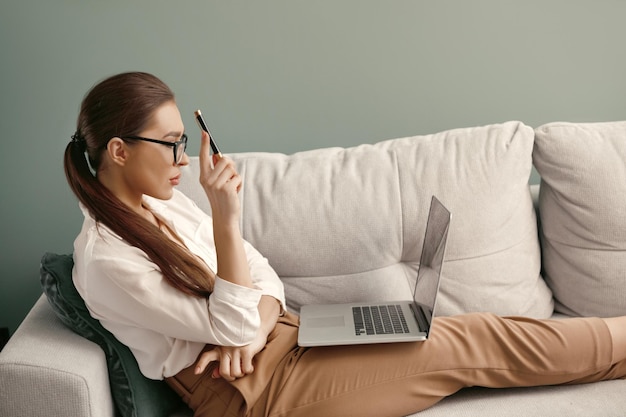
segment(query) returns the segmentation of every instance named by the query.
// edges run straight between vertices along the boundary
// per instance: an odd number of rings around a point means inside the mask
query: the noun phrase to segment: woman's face
[[[143,141],[136,141],[131,148],[132,162],[127,167],[126,180],[130,187],[138,194],[145,194],[155,198],[166,200],[172,197],[174,187],[179,184],[181,174],[180,166],[188,164],[188,156],[184,154],[178,165],[174,160],[173,147],[161,144]],[[180,140],[184,132],[184,127],[180,113],[174,101],[163,103],[154,113],[146,129],[137,136],[169,142],[175,142]]]

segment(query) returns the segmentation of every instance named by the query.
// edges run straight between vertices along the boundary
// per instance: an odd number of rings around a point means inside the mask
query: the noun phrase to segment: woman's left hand
[[[274,298],[263,294],[259,303],[259,312],[261,319],[261,325],[254,340],[250,344],[240,347],[216,346],[213,349],[202,352],[198,359],[194,370],[195,374],[199,374],[203,373],[208,365],[213,362],[219,362],[219,366],[213,370],[212,377],[217,378],[221,377],[229,381],[231,381],[254,372],[253,358],[265,348],[270,333],[275,326],[281,311],[280,303]]]
[[[219,362],[219,367],[213,369],[212,378],[223,378],[228,381],[233,381],[246,375],[251,374],[254,370],[253,359],[256,354],[262,351],[267,341],[267,337],[260,333],[251,344],[240,347],[216,346],[212,349],[204,352],[199,356],[194,370],[195,374],[201,374],[205,370],[207,366],[213,362]]]

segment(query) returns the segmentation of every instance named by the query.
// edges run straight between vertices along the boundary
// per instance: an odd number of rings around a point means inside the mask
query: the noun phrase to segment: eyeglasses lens
[[[186,145],[187,145],[186,141],[183,141],[176,146],[174,151],[175,155],[175,163],[178,164],[180,163],[186,150]]]

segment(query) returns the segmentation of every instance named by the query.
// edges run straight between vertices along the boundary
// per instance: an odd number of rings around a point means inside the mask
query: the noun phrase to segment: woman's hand
[[[237,172],[234,163],[230,158],[211,155],[209,135],[203,131],[200,152],[200,181],[209,199],[211,205],[217,258],[217,275],[223,279],[235,284],[251,288],[253,287],[242,238],[239,227],[240,205],[238,194],[242,184],[241,178]]]
[[[269,335],[274,328],[282,309],[276,299],[270,296],[262,296],[258,307],[261,320],[261,326],[254,340],[248,345],[241,347],[227,347],[217,346],[210,350],[203,352],[198,358],[194,372],[201,375],[209,364],[216,361],[219,362],[219,366],[213,370],[212,377],[217,378],[222,377],[229,381],[242,377],[254,371],[253,358],[264,349]]]
[[[236,379],[252,373],[254,370],[253,359],[256,354],[262,351],[267,341],[267,337],[260,333],[251,344],[241,347],[235,347],[217,346],[210,350],[203,352],[198,359],[194,370],[195,374],[200,374],[205,371],[206,367],[213,362],[219,362],[219,367],[213,369],[212,378],[223,378],[228,381],[232,381]]]
[[[229,158],[211,154],[210,141],[210,137],[206,132],[202,132],[202,137],[200,151],[199,155],[200,159],[200,182],[208,197],[212,208],[212,217],[220,222],[220,224],[231,225],[238,225],[240,212],[240,205],[238,197],[238,193],[241,188],[242,182],[241,178],[237,172],[233,161]]]

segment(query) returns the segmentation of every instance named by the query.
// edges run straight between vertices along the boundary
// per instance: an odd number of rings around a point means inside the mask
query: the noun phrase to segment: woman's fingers
[[[235,168],[233,161],[226,158],[221,158],[215,166],[213,174],[209,181],[215,189],[226,189],[229,191],[231,187],[236,190],[241,183],[241,179]]]
[[[229,157],[218,157],[215,155],[208,157],[217,161],[213,164],[212,162],[210,165],[205,162],[201,163],[201,167],[200,181],[207,193],[215,193],[219,191],[226,191],[228,194],[232,191],[238,192],[242,182],[234,163]]]
[[[231,381],[237,378],[242,377],[240,357],[238,351],[239,350],[234,350],[232,358],[229,355],[229,359],[228,363],[220,364],[220,371],[223,377],[228,380]],[[221,366],[224,365],[224,367]]]
[[[196,375],[200,374],[205,371],[206,367],[212,362],[220,360],[220,355],[217,348],[211,350],[202,352],[199,358],[196,363],[196,368],[195,366],[194,372]]]
[[[210,137],[207,133],[203,131],[201,137],[201,141],[199,154],[200,166],[200,175],[201,179],[206,178],[212,169],[213,161],[211,152],[210,141]]]
[[[207,366],[213,362],[219,362],[219,366],[214,369],[211,376],[214,378],[223,378],[229,381],[233,381],[255,371],[252,362],[254,356],[247,347],[216,347],[211,350],[202,353],[196,363],[195,374],[200,374],[206,370]]]
[[[241,369],[244,374],[250,374],[254,372],[254,367],[252,363],[252,358],[253,360],[254,355],[250,353],[250,351],[246,349],[243,353],[241,360]]]

